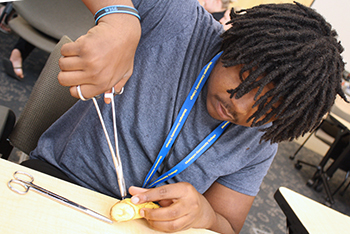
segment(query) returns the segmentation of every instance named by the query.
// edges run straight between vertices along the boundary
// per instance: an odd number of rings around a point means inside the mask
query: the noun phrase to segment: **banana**
[[[115,205],[113,205],[110,211],[110,213],[111,217],[114,221],[119,222],[127,221],[135,219],[143,218],[139,213],[140,209],[143,208],[150,208],[154,209],[159,207],[158,205],[152,202],[148,202],[141,204],[136,205],[131,202],[130,198],[129,198],[122,200],[118,201]]]

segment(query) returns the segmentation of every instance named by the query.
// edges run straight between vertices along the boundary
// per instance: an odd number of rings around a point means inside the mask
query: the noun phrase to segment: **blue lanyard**
[[[183,171],[208,149],[220,136],[230,124],[228,121],[224,121],[197,146],[193,151],[174,167],[162,175],[151,183],[150,182],[154,175],[165,158],[176,139],[182,128],[194,104],[198,97],[200,92],[208,78],[215,64],[219,58],[222,52],[220,52],[202,69],[194,84],[181,109],[159,153],[154,164],[148,173],[145,179],[142,187],[147,188],[151,188],[175,176]]]

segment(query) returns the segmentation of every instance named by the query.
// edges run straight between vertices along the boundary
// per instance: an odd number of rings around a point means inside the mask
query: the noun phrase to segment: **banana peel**
[[[120,222],[128,221],[130,220],[143,218],[139,213],[141,208],[148,208],[155,209],[160,207],[156,204],[152,202],[148,202],[141,204],[136,205],[132,203],[130,198],[126,198],[126,199],[118,201],[115,205],[113,205],[110,211],[110,214],[113,221]]]

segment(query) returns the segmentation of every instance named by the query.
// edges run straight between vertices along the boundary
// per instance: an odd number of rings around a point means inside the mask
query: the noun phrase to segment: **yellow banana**
[[[139,213],[140,209],[143,208],[150,208],[154,209],[159,207],[158,205],[152,202],[148,202],[141,204],[136,205],[131,202],[130,198],[129,198],[122,200],[118,201],[115,205],[113,205],[110,211],[111,218],[115,221],[117,222],[128,221],[130,220],[142,218],[142,217]]]

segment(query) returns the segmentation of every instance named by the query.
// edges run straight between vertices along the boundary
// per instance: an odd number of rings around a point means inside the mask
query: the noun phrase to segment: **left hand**
[[[147,209],[145,208],[140,211],[141,216],[143,216],[154,229],[166,232],[173,232],[193,228],[210,228],[215,222],[216,214],[207,199],[194,188],[190,183],[183,182],[166,185],[159,187],[150,189],[146,189],[135,187],[130,187],[129,191],[132,196],[131,201],[135,204],[140,204],[145,202],[156,201],[162,206],[158,209]]]

